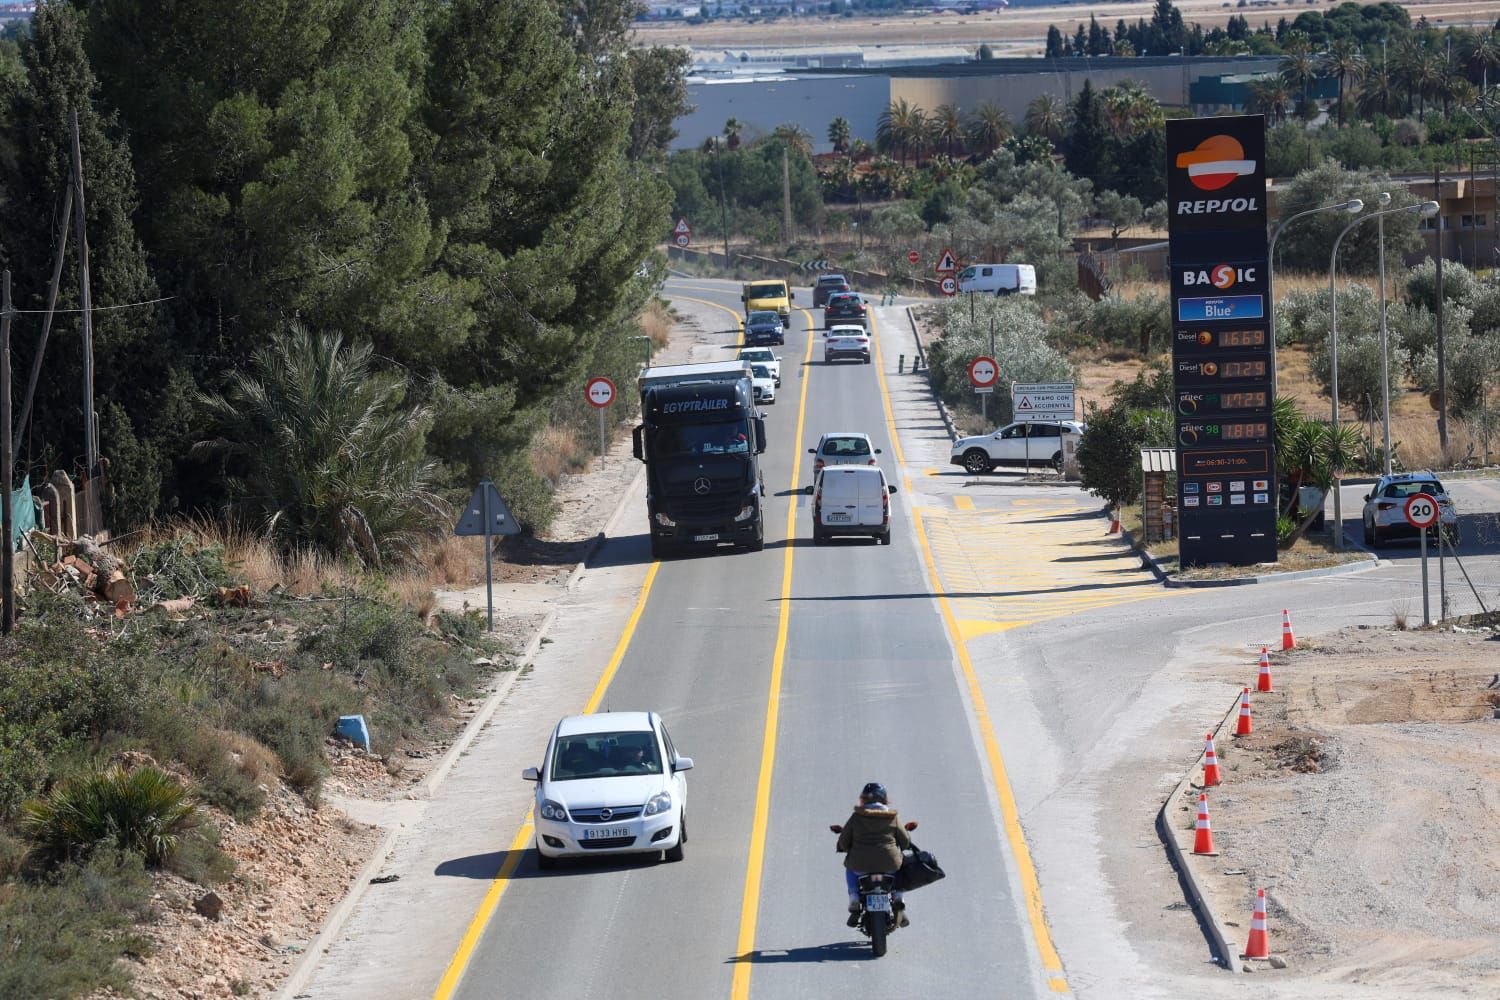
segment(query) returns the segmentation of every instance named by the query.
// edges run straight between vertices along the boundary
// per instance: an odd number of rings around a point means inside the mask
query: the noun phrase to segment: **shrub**
[[[129,970],[119,959],[127,955],[147,953],[150,942],[130,930],[133,923],[149,918],[151,885],[138,854],[101,849],[84,865],[65,864],[50,880],[41,883],[13,882],[0,891],[0,997],[70,997],[90,994],[107,987],[121,992],[129,988]]]
[[[1143,357],[1150,357],[1170,347],[1170,307],[1168,299],[1151,291],[1130,299],[1110,294],[1082,313],[1080,331],[1099,342],[1138,351]]]
[[[1003,374],[989,403],[989,415],[1002,424],[1012,419],[1010,382],[1052,382],[1073,380],[1073,368],[1068,359],[1047,344],[1045,328],[1037,304],[1025,296],[977,297],[972,320],[968,301],[951,301],[937,307],[937,319],[943,333],[929,348],[930,373],[935,390],[950,403],[973,408],[973,395],[969,387],[967,369],[974,356],[990,354],[991,320],[995,334],[995,355]]]
[[[1419,147],[1424,143],[1426,130],[1420,122],[1414,119],[1403,119],[1395,122],[1392,134],[1392,141],[1399,146],[1410,147]]]
[[[1339,400],[1354,406],[1363,419],[1377,412],[1382,398],[1381,347],[1378,329],[1375,325],[1360,327],[1346,325],[1341,317],[1339,333]],[[1331,388],[1331,359],[1326,338],[1313,344],[1310,365],[1312,373],[1326,394]],[[1394,396],[1400,392],[1400,374],[1407,364],[1408,356],[1398,344],[1391,344],[1387,374],[1388,389]]]
[[[1115,508],[1134,503],[1139,499],[1141,486],[1140,448],[1171,446],[1173,423],[1170,411],[1163,409],[1133,409],[1118,399],[1112,406],[1091,413],[1077,451],[1082,486]]]
[[[46,797],[24,805],[24,827],[46,855],[60,859],[86,856],[97,846],[107,841],[141,855],[148,864],[159,865],[174,852],[182,835],[195,822],[195,811],[183,786],[156,767],[144,766],[129,770],[119,766],[63,782]]]
[[[188,595],[202,595],[222,586],[232,586],[238,582],[229,564],[224,545],[204,541],[191,532],[177,532],[165,538],[149,542],[135,550],[129,560],[133,579],[143,601],[173,599]]]
[[[1480,290],[1480,280],[1460,262],[1445,260],[1443,270],[1443,297],[1445,305],[1454,304],[1467,304],[1473,300]],[[1408,300],[1433,313],[1436,309],[1436,264],[1430,257],[1409,270],[1405,285]]]

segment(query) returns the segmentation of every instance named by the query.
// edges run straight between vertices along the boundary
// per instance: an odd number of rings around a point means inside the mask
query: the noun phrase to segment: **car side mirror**
[[[673,761],[673,768],[674,772],[679,772],[689,770],[695,766],[692,758],[679,756]]]
[[[874,453],[877,454],[881,454],[883,453],[881,449],[877,448]]]
[[[904,824],[904,828],[909,832],[914,831],[918,828],[919,824],[917,821],[910,821]]]
[[[632,448],[634,457],[641,461],[645,461],[643,435],[644,429],[644,425],[638,425],[633,429],[632,436]]]
[[[897,493],[897,487],[894,485],[887,485],[888,493],[893,495]]]
[[[816,448],[809,448],[807,450],[809,454],[816,454]]]
[[[1369,502],[1372,498],[1372,494],[1366,494],[1363,498],[1365,502]]]
[[[522,780],[533,781],[540,781],[539,770],[535,767],[527,767],[521,773]]]
[[[804,487],[802,492],[807,495],[813,495],[815,491],[814,485],[810,484]]]

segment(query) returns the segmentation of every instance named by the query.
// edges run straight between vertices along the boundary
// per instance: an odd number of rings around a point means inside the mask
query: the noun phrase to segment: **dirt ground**
[[[1227,921],[1232,943],[1244,946],[1255,888],[1267,889],[1271,952],[1287,961],[1283,971],[1255,962],[1255,972],[1315,982],[1376,986],[1392,996],[1500,996],[1500,695],[1500,624],[1490,625],[1443,631],[1402,631],[1368,626],[1349,628],[1273,660],[1274,694],[1253,695],[1254,731],[1250,737],[1218,741],[1225,784],[1209,794],[1217,859],[1192,859],[1217,912]],[[1185,800],[1174,815],[1178,829],[1190,829],[1194,819]]]
[[[695,26],[682,21],[638,24],[634,40],[641,46],[684,45],[699,48],[729,48],[743,46],[786,46],[793,37],[799,45],[916,45],[1010,43],[999,55],[1039,55],[1048,24],[1056,24],[1071,36],[1071,28],[1092,15],[1112,28],[1117,20],[1151,19],[1153,3],[1141,2],[1029,7],[964,16],[953,12],[854,18],[827,16],[785,17],[766,22],[717,21]],[[1290,19],[1307,7],[1288,1],[1251,7],[1226,6],[1221,0],[1181,0],[1177,4],[1187,22],[1197,22],[1208,28],[1224,25],[1231,16],[1243,15],[1254,25],[1286,16]],[[1435,26],[1492,25],[1496,14],[1492,0],[1432,0],[1404,3],[1414,19],[1425,15]],[[1331,9],[1332,0],[1317,6]]]

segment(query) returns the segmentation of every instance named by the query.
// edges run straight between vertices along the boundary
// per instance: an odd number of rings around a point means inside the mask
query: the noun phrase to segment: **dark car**
[[[868,329],[868,319],[867,308],[862,296],[854,292],[844,292],[831,295],[824,306],[824,326],[830,327],[836,324],[849,324],[856,323]]]
[[[785,343],[785,324],[777,313],[770,311],[756,311],[749,314],[745,322],[745,343],[752,346],[781,345]]]
[[[850,285],[844,276],[837,274],[826,274],[819,277],[813,289],[813,308],[819,308],[825,305],[828,298],[833,294],[850,291]]]

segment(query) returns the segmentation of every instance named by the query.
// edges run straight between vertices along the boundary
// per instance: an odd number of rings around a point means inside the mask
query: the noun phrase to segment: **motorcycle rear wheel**
[[[866,916],[873,955],[877,958],[885,956],[887,949],[888,914],[877,912],[873,913],[867,911]]]

